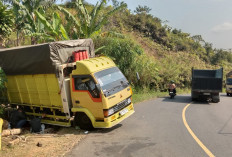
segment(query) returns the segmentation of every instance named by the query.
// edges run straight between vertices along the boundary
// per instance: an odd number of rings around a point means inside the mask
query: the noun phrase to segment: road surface
[[[199,157],[210,156],[227,157],[232,156],[232,97],[228,97],[224,94],[221,94],[221,103],[191,102],[190,95],[177,96],[173,99],[169,99],[168,97],[151,100],[140,103],[134,105],[136,113],[125,120],[120,124],[110,129],[100,129],[89,132],[86,138],[82,140],[75,148],[65,156],[70,157],[76,156],[85,157]],[[187,128],[189,125],[189,131]]]

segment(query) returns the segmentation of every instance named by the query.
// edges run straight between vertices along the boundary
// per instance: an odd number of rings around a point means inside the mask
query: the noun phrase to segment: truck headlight
[[[114,109],[112,108],[108,110],[108,115],[110,115],[114,114]]]
[[[131,102],[131,98],[129,98],[128,97],[127,104],[130,104]]]
[[[114,109],[112,108],[110,109],[102,111],[104,112],[104,117],[108,117],[113,114],[114,114]]]

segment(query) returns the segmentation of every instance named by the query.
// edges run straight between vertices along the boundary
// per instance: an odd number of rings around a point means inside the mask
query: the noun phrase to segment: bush
[[[159,71],[159,77],[161,78],[159,82],[159,86],[161,90],[166,90],[167,86],[171,80],[174,80],[177,85],[177,87],[182,88],[189,88],[191,83],[191,70],[193,66],[196,69],[207,69],[207,68],[211,69],[216,68],[212,66],[208,64],[207,64],[203,61],[196,55],[183,52],[179,52],[177,53],[171,53],[160,59],[158,63]]]
[[[6,76],[4,72],[0,66],[0,103],[5,103],[7,100],[6,88],[5,84],[7,81]]]
[[[6,80],[7,82],[6,76],[4,72],[0,66],[0,117],[0,118],[4,118],[4,109],[2,105],[1,105],[2,103],[6,103],[7,101],[6,86],[5,87]]]
[[[101,51],[101,53],[110,57],[113,59],[119,68],[124,74],[127,78],[132,84],[134,86],[144,86],[149,87],[150,83],[154,82],[156,86],[157,85],[159,80],[158,75],[158,70],[153,58],[146,55],[141,48],[129,39],[109,38],[98,38],[94,41],[96,49],[97,48],[104,46],[106,47]],[[140,81],[138,81],[136,76],[136,72],[138,72],[140,76]]]

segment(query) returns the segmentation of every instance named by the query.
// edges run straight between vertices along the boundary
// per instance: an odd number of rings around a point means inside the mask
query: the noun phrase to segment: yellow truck
[[[86,130],[93,128],[109,128],[119,123],[134,113],[134,109],[132,101],[132,90],[126,78],[110,58],[104,56],[95,58],[93,42],[91,39],[81,39],[79,40],[61,41],[37,45],[12,48],[0,50],[0,65],[6,74],[8,80],[7,85],[7,90],[8,100],[12,107],[20,106],[26,112],[28,119],[45,115],[41,122],[46,124],[50,124],[69,127],[72,123]]]
[[[230,71],[226,76],[226,91],[228,97],[230,95],[231,97],[232,93],[232,71]]]

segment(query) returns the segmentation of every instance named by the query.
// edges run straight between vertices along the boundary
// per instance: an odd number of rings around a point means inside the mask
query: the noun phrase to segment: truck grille
[[[128,103],[128,99],[130,99],[130,97],[120,102],[114,106],[112,107],[114,111],[115,114],[117,112],[124,108],[130,104],[132,104],[130,103],[132,102]]]

